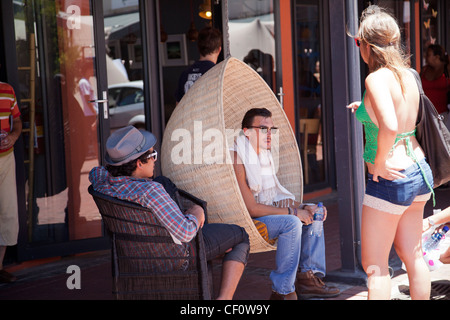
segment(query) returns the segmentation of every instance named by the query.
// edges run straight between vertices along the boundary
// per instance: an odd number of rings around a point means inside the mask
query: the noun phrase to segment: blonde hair
[[[402,69],[409,68],[410,64],[409,59],[405,54],[401,44],[401,36],[400,29],[397,22],[394,17],[381,8],[375,5],[371,5],[363,11],[360,21],[360,25],[357,37],[362,41],[366,42],[370,47],[370,52],[368,62],[370,72],[374,72],[380,68],[384,67],[392,71],[404,93],[404,88],[402,76]]]

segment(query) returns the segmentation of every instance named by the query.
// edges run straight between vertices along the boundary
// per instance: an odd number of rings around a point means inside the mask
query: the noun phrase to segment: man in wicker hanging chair
[[[157,152],[154,148],[157,138],[151,133],[143,130],[139,130],[132,126],[128,126],[114,132],[107,140],[105,161],[109,164],[105,167],[96,167],[91,170],[89,178],[95,191],[114,197],[137,203],[152,210],[162,225],[164,225],[173,238],[174,242],[180,245],[191,241],[197,235],[198,229],[202,228],[206,256],[207,260],[211,260],[223,254],[222,279],[217,300],[231,300],[241,277],[247,261],[250,248],[249,238],[244,228],[229,224],[205,224],[205,215],[202,207],[194,205],[183,213],[172,197],[177,187],[168,178],[160,177],[152,179],[157,158]]]
[[[272,134],[276,134],[271,112],[264,108],[255,108],[248,111],[244,117],[242,123],[243,134],[236,139],[233,151],[233,163],[238,184],[246,206],[252,218],[265,224],[267,228],[269,239],[278,238],[276,257],[276,270],[271,272],[272,290],[271,300],[297,300],[297,298],[306,299],[316,297],[327,298],[334,297],[340,294],[339,288],[325,286],[319,276],[325,276],[325,248],[324,237],[310,236],[310,230],[316,205],[304,205],[295,201],[295,197],[279,183],[275,173],[273,158],[270,151]]]

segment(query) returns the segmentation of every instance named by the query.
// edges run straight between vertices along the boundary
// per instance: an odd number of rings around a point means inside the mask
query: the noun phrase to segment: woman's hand
[[[393,181],[391,180],[401,179],[406,177],[407,176],[400,172],[399,171],[405,170],[401,168],[396,168],[390,165],[388,160],[387,162],[386,160],[385,165],[377,165],[376,161],[373,167],[372,171],[373,177],[373,181],[378,182],[379,182],[379,177],[382,177],[383,179]]]
[[[361,103],[361,101],[356,101],[346,106],[347,109],[351,109],[352,113],[356,112],[356,111],[359,107]]]

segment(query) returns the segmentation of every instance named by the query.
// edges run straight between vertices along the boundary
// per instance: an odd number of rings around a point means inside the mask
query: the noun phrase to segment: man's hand
[[[8,135],[8,136],[2,139],[1,140],[0,150],[1,149],[8,149],[14,146],[20,135],[22,130],[22,123],[20,118],[17,118],[13,120],[13,126],[12,130]]]
[[[194,205],[185,212],[185,214],[189,214],[195,216],[199,223],[199,228],[202,228],[204,224],[205,220],[205,218],[204,211],[202,207],[198,205]]]
[[[305,208],[303,209],[297,209],[297,217],[302,221],[304,225],[310,225],[313,221],[313,214],[314,210],[310,208],[312,208],[312,206],[305,206]]]
[[[12,133],[9,133],[5,138],[1,139],[1,142],[0,149],[8,149],[14,146],[15,142],[17,141],[18,137],[16,134]]]
[[[314,214],[315,210],[319,207],[316,205],[307,205],[302,209],[298,209],[297,217],[306,225],[308,225],[312,223],[314,219]],[[327,217],[327,211],[326,207],[323,207],[324,211],[324,217],[323,221],[325,221]]]

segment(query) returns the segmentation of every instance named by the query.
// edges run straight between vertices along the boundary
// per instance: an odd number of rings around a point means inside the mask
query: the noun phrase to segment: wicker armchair
[[[150,210],[137,204],[117,199],[97,192],[91,186],[87,189],[94,199],[103,219],[105,227],[112,239],[112,256],[113,292],[117,299],[123,300],[127,299],[134,300],[148,299],[155,300],[211,300],[212,282],[208,269],[201,230],[199,230],[198,234],[190,243],[179,245],[175,244],[167,230],[159,222]],[[178,202],[182,209],[190,203],[195,203],[202,206],[206,212],[206,202],[200,200],[180,189],[177,194]]]

